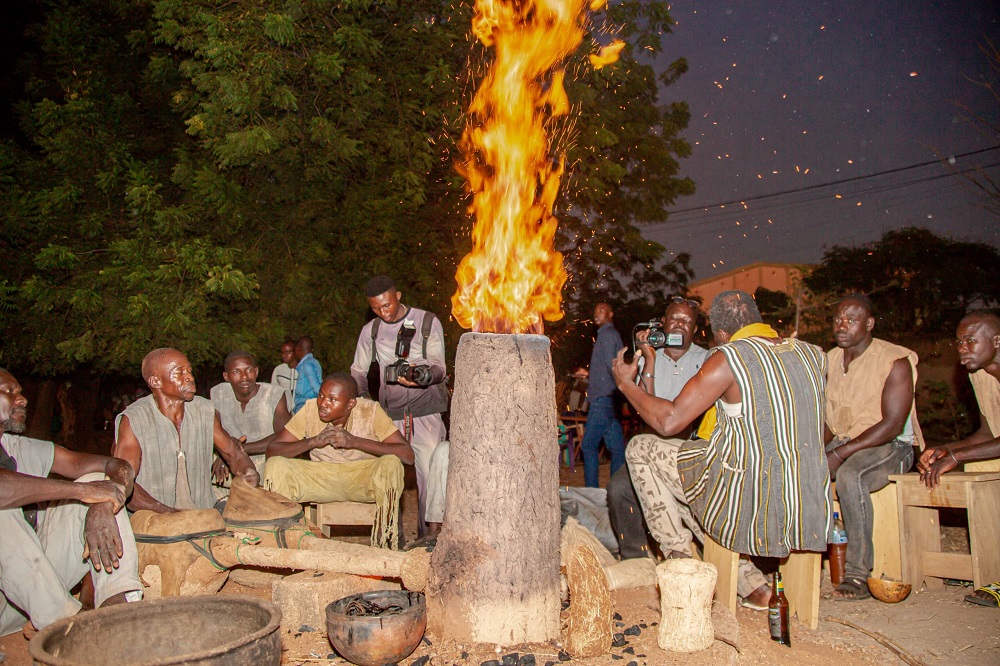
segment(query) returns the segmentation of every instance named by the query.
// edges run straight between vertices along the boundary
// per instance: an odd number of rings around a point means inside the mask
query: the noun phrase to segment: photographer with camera
[[[441,414],[448,409],[449,394],[446,385],[445,351],[442,325],[433,313],[404,305],[400,300],[401,295],[391,278],[381,275],[370,279],[365,288],[369,304],[376,317],[362,328],[350,372],[359,385],[360,395],[377,399],[413,449],[418,487],[418,534],[424,536],[427,487],[432,456],[447,434]],[[377,369],[378,386],[369,386],[369,372]],[[435,532],[441,527],[437,516],[431,531]]]
[[[662,318],[639,324],[633,329],[633,343],[636,353],[640,354],[638,383],[649,394],[670,400],[674,399],[685,385],[701,368],[710,352],[692,342],[697,329],[699,304],[695,301],[674,295]],[[619,552],[621,559],[649,556],[643,515],[627,465],[611,476],[608,486],[609,517],[619,544]],[[626,460],[630,456],[626,448]]]

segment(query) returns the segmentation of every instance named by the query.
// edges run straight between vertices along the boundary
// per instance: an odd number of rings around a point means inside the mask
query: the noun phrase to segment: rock
[[[623,620],[623,618],[621,614],[617,612],[615,612],[613,616],[613,619],[619,621]]]
[[[627,643],[622,633],[617,633],[613,635],[612,647],[624,647]]]
[[[534,654],[526,654],[521,656],[518,662],[518,666],[536,666],[536,659]]]
[[[311,626],[307,624],[304,624],[299,627],[298,631],[302,633],[313,632],[317,630]]]
[[[411,662],[410,666],[425,666],[430,659],[430,655],[424,655],[415,660]]]
[[[634,648],[630,646],[624,649],[623,652],[632,655],[636,654],[635,653]]]
[[[519,658],[519,653],[510,653],[502,657],[502,666],[517,666]]]
[[[480,666],[500,666],[500,662],[497,660],[490,660],[481,663]]]
[[[572,660],[571,659],[571,657],[567,652],[563,651],[559,651],[558,655],[559,661],[563,662]]]
[[[630,627],[624,630],[624,635],[629,636],[635,636],[639,635],[641,631],[637,624]]]

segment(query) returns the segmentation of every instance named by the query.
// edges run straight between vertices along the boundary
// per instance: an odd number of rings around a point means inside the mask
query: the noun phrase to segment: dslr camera
[[[654,319],[646,322],[641,322],[634,327],[632,332],[633,340],[633,348],[637,350],[640,344],[636,337],[638,333],[644,330],[648,330],[649,332],[646,342],[651,348],[656,349],[667,347],[680,347],[683,343],[683,338],[681,334],[677,333],[667,334],[663,329],[663,324],[661,319]]]
[[[411,344],[416,332],[415,323],[409,320],[405,320],[398,331],[395,351],[397,358],[396,362],[384,368],[384,379],[387,384],[398,384],[401,377],[420,386],[429,386],[432,381],[430,368],[425,365],[413,365],[408,363],[407,359],[409,355]]]
[[[394,383],[398,384],[400,377],[415,383],[420,386],[429,386],[432,380],[430,368],[424,365],[412,365],[403,359],[400,359],[385,368],[384,374],[386,383]]]

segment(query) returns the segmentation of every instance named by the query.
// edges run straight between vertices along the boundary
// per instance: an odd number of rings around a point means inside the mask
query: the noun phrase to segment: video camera
[[[425,365],[412,365],[407,362],[411,344],[416,332],[415,322],[405,320],[402,324],[397,335],[397,339],[395,351],[397,358],[396,362],[384,368],[384,379],[387,384],[398,384],[401,377],[420,386],[429,386],[432,381],[430,368]]]
[[[655,350],[666,347],[680,347],[683,343],[683,336],[679,333],[673,333],[667,334],[663,329],[663,322],[659,319],[655,319],[645,322],[641,322],[634,327],[632,333],[634,350],[638,350],[640,343],[636,337],[638,333],[644,330],[649,330],[649,334],[645,343]]]

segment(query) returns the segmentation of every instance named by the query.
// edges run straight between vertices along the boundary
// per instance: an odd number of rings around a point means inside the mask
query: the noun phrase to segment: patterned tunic
[[[826,355],[816,346],[791,338],[774,345],[760,338],[748,338],[720,346],[718,353],[724,353],[742,395],[742,410],[739,416],[729,416],[718,400],[719,421],[709,441],[685,442],[678,455],[678,469],[692,511],[708,534],[726,548],[744,554],[777,557],[787,556],[790,550],[825,551],[830,519],[830,482],[823,444],[826,367]]]

